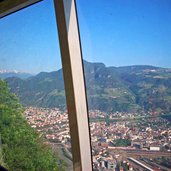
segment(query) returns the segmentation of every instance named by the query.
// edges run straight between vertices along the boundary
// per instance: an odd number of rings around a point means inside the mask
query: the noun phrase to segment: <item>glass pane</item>
[[[72,170],[72,158],[70,138],[68,119],[65,96],[63,77],[58,39],[56,22],[54,8],[52,0],[45,0],[41,2],[17,12],[0,20],[0,28],[1,32],[0,45],[0,115],[0,164],[11,171],[21,170],[26,171],[41,171]]]
[[[86,84],[88,100],[92,146],[93,164],[94,170],[170,170],[171,168],[171,72],[171,51],[170,47],[171,41],[171,5],[170,1],[155,0],[147,1],[138,1],[132,0],[126,1],[114,0],[104,1],[106,0],[94,1],[86,0],[88,1],[77,1],[78,15],[81,37],[83,53]]]

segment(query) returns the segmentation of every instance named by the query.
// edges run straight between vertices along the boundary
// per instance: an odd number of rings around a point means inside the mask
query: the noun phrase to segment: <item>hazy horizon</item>
[[[5,70],[0,68],[0,71],[14,72],[23,73],[29,74],[36,75],[42,72],[44,72],[48,73],[58,71],[62,69],[62,68],[62,67],[55,70],[48,70],[50,71],[46,70],[41,70],[35,73],[31,72],[21,71],[17,69],[11,69],[9,70],[5,69]],[[91,64],[96,63],[100,63],[105,65],[105,67],[116,67],[117,68],[122,67],[126,67],[141,66],[150,66],[154,67],[167,69],[171,69],[171,67],[162,67],[153,65],[145,64],[140,65],[142,64],[130,65],[116,66],[111,66],[113,65],[108,66],[104,63],[99,61],[100,62],[92,62],[85,60],[83,60],[89,63],[93,63]]]

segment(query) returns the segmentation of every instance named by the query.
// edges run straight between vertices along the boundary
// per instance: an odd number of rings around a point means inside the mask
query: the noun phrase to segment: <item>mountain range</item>
[[[25,79],[31,76],[34,76],[32,74],[28,73],[20,72],[16,70],[10,70],[12,71],[6,70],[0,70],[0,79],[5,79],[11,77],[18,77],[22,79]]]
[[[107,112],[113,112],[117,111],[124,112],[139,112],[146,111],[144,112],[163,113],[167,113],[171,112],[171,69],[167,68],[163,68],[145,65],[141,65],[118,67],[107,67],[102,63],[91,63],[84,60],[84,68],[86,83],[88,102],[89,109],[96,109]],[[10,87],[12,92],[16,94],[20,99],[21,103],[25,106],[52,107],[58,107],[65,110],[66,104],[64,87],[62,69],[52,72],[42,72],[34,76],[32,76],[26,79],[22,79],[17,77],[5,78]]]

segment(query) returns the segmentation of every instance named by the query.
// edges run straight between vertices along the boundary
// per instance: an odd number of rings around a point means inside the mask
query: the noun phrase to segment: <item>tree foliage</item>
[[[125,147],[130,146],[131,145],[131,141],[127,139],[118,139],[114,140],[115,147],[116,146],[117,146],[120,147],[118,146]]]
[[[57,166],[57,158],[53,154],[49,146],[46,145],[36,131],[29,126],[25,120],[22,115],[23,109],[15,95],[9,92],[9,90],[5,82],[0,80],[0,131],[1,143],[2,143],[1,147],[2,153],[0,157],[3,159],[2,163],[11,171],[58,171],[59,169]]]

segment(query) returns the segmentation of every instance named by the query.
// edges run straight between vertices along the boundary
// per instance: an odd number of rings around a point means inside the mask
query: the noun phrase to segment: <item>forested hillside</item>
[[[57,167],[57,158],[53,154],[51,150],[43,141],[43,140],[38,133],[28,125],[22,115],[23,109],[15,95],[9,92],[7,85],[4,81],[0,80],[0,144],[0,165],[3,165],[11,171],[54,171],[63,170]]]
[[[84,67],[87,91],[89,109],[98,109],[102,111],[109,112],[113,112],[117,111],[124,112],[137,112],[139,111],[163,113],[171,113],[171,69],[167,68],[163,68],[145,65],[130,66],[120,67],[107,67],[102,63],[92,63],[84,61]],[[6,79],[10,87],[12,92],[16,94],[20,99],[23,105],[27,106],[50,107],[58,107],[65,110],[65,97],[63,79],[62,70],[57,71],[48,73],[46,72],[42,72],[34,76],[24,80],[16,77]]]

